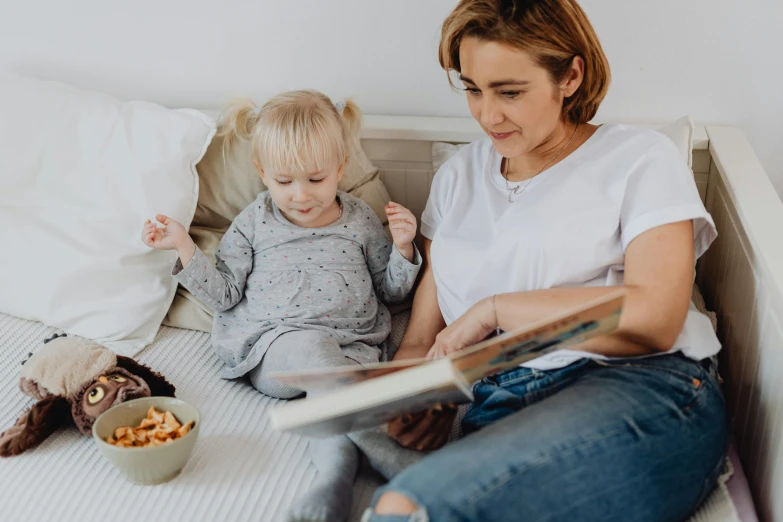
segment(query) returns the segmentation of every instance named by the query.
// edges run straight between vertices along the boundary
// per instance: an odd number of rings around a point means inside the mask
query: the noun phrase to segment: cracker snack
[[[161,412],[150,406],[146,418],[142,420],[138,427],[117,427],[113,435],[106,439],[107,443],[120,447],[153,447],[162,445],[182,437],[188,433],[194,425],[194,420],[182,425],[171,412]]]

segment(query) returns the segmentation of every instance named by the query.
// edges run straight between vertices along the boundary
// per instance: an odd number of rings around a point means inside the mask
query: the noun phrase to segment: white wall
[[[123,98],[147,99],[171,106],[217,107],[232,95],[247,94],[259,100],[284,89],[314,87],[334,97],[353,96],[367,113],[467,116],[464,100],[450,90],[435,56],[440,24],[457,0],[253,0],[143,0],[119,2],[92,0],[19,2],[0,0],[0,71],[57,79],[83,87],[105,91]],[[689,112],[697,122],[743,125],[779,190],[783,193],[783,134],[778,129],[783,113],[782,76],[779,53],[783,46],[783,4],[776,0],[661,0],[581,0],[603,42],[614,72],[612,89],[598,117],[604,120],[667,121]]]
[[[745,21],[747,29],[744,34],[748,36],[745,53],[751,66],[751,106],[741,123],[779,194],[783,198],[783,0],[746,0],[747,12]]]

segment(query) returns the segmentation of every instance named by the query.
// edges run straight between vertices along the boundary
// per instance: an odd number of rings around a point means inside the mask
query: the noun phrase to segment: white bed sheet
[[[180,475],[169,483],[157,486],[140,486],[129,483],[99,453],[92,440],[71,428],[59,431],[39,447],[21,456],[0,460],[0,518],[4,521],[50,521],[67,522],[163,520],[196,522],[222,520],[280,521],[296,495],[311,485],[316,473],[308,454],[306,440],[294,435],[277,433],[270,428],[266,411],[279,401],[261,395],[243,381],[226,381],[218,377],[220,363],[212,352],[207,333],[163,327],[152,345],[139,355],[139,360],[164,374],[177,388],[177,396],[199,407],[202,417],[201,433],[192,457]],[[58,330],[0,313],[0,430],[10,426],[33,401],[17,390],[20,364],[43,339]],[[740,522],[723,480],[693,520],[700,522]],[[374,490],[381,482],[380,477],[365,466],[357,481],[352,521],[358,521]],[[393,337],[400,339],[404,326],[404,320],[395,321]]]
[[[157,486],[140,486],[129,483],[100,455],[91,438],[83,436],[74,428],[59,431],[37,448],[21,456],[0,460],[0,519],[4,521],[123,521],[157,520],[194,522],[224,520],[280,521],[296,494],[310,485],[316,473],[308,454],[306,441],[299,436],[277,433],[270,427],[266,411],[279,401],[263,396],[243,381],[227,381],[218,377],[220,363],[212,352],[207,333],[163,327],[152,345],[139,355],[139,360],[165,375],[177,388],[177,396],[200,408],[202,419],[200,435],[192,456],[180,475],[169,483]],[[0,314],[0,431],[12,425],[16,418],[34,402],[18,390],[20,364],[42,340],[56,331],[39,323]],[[357,505],[352,519],[357,520],[380,481],[377,476],[364,472],[356,486]]]

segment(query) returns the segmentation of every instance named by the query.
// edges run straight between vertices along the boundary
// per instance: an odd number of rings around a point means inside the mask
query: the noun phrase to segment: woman
[[[727,424],[714,361],[720,346],[706,317],[689,308],[695,261],[716,237],[715,225],[701,202],[691,174],[672,143],[659,133],[620,125],[589,125],[608,89],[609,67],[594,30],[575,0],[462,0],[443,25],[439,59],[445,71],[458,73],[472,114],[490,137],[461,149],[436,175],[422,223],[427,264],[414,301],[411,324],[395,358],[440,357],[482,339],[497,328],[510,331],[624,287],[628,297],[617,332],[538,359],[474,384],[475,400],[462,423],[467,436],[409,467],[377,492],[364,520],[498,521],[503,520],[683,520],[694,511],[716,482],[728,444]]]

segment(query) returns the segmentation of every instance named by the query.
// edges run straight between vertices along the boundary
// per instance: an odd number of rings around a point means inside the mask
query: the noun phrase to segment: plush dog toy
[[[59,428],[72,421],[83,434],[90,435],[93,423],[100,414],[113,406],[132,399],[151,396],[174,396],[175,388],[164,377],[130,358],[117,355],[104,346],[82,338],[56,335],[44,341],[44,345],[23,364],[20,383],[20,390],[39,401],[19,418],[14,426],[0,434],[0,457],[14,456],[38,445]]]

